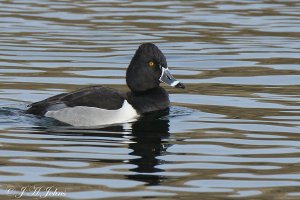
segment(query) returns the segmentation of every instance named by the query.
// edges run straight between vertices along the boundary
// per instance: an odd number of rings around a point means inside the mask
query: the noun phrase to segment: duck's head
[[[160,82],[163,82],[171,86],[179,88],[185,88],[185,86],[174,78],[171,74],[168,68],[166,59],[164,55],[157,46],[151,43],[145,43],[140,45],[132,59],[127,70],[126,75],[126,81],[129,88],[134,92],[140,92],[148,90],[154,88],[159,87]]]

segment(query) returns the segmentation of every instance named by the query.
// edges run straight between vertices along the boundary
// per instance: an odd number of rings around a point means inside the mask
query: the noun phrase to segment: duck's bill
[[[173,77],[168,69],[163,67],[162,69],[162,73],[160,78],[159,80],[164,83],[173,87],[180,88],[184,89],[186,87],[183,84],[178,81]]]

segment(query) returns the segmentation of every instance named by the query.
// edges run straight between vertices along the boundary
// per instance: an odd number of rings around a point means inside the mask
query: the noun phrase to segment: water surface
[[[298,1],[145,1],[117,0],[106,2],[98,0],[89,1],[77,0],[31,1],[11,0],[0,2],[0,184],[0,199],[19,198],[28,199],[46,197],[45,199],[90,199],[111,198],[138,199],[143,196],[152,199],[300,199],[300,93],[300,53],[300,5]],[[165,54],[175,77],[185,83],[186,89],[180,90],[166,86],[172,103],[169,116],[143,118],[136,122],[89,129],[81,129],[63,125],[53,120],[24,114],[27,104],[59,93],[71,91],[89,85],[100,84],[126,91],[125,71],[135,50],[143,42],[155,42]],[[37,188],[41,188],[38,193],[33,193]]]

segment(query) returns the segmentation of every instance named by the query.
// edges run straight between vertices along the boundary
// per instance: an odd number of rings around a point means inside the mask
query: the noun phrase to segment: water
[[[0,193],[0,199],[29,199],[45,197],[45,199],[92,199],[109,198],[138,199],[143,196],[152,199],[300,199],[300,96],[299,92],[300,84],[300,24],[300,5],[298,1],[144,1],[118,0],[106,2],[102,1],[65,0],[39,1],[8,0],[0,2]],[[53,120],[23,114],[27,104],[57,94],[93,84],[102,84],[125,91],[125,71],[132,56],[141,42],[155,42],[166,56],[173,75],[187,86],[185,90],[164,86],[169,91],[172,104],[169,116],[144,118],[136,122],[89,129],[81,129],[62,125]]]

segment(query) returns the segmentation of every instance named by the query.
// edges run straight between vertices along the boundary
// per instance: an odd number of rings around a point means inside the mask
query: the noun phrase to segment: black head
[[[151,43],[145,43],[140,45],[132,59],[127,70],[126,77],[126,81],[129,88],[134,92],[140,92],[148,90],[154,88],[159,87],[160,82],[163,82],[167,84],[175,87],[184,88],[183,84],[173,78],[168,69],[166,59],[164,55],[157,46]]]

